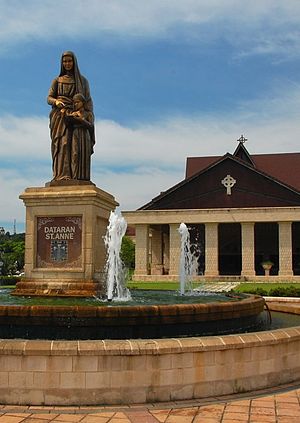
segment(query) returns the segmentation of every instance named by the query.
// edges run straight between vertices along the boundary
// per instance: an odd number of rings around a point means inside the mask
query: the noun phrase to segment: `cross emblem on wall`
[[[227,195],[231,195],[231,188],[235,185],[236,181],[232,176],[228,174],[221,182],[223,184],[227,191]]]

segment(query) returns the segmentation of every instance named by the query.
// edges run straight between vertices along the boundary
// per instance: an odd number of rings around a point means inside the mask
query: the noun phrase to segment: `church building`
[[[300,279],[300,153],[258,154],[250,155],[245,146],[246,139],[242,136],[237,147],[233,154],[227,153],[223,156],[199,157],[188,157],[186,161],[186,175],[185,179],[153,199],[136,211],[122,212],[129,226],[135,226],[136,246],[136,260],[134,280],[178,280],[180,260],[180,236],[178,229],[180,224],[184,223],[188,226],[193,247],[197,256],[197,279],[202,280],[221,280],[232,276],[241,280],[259,280],[267,276],[275,280]]]

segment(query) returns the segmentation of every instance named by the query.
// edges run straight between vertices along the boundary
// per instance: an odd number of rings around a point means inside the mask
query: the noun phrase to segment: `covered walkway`
[[[181,223],[185,223],[189,229],[192,243],[198,260],[197,274],[200,280],[207,280],[220,279],[232,276],[241,280],[258,280],[268,276],[281,280],[299,279],[300,269],[300,207],[254,208],[179,210],[140,210],[133,212],[122,212],[129,226],[135,226],[136,253],[134,280],[178,280],[180,263],[181,241],[178,229]],[[272,261],[272,270],[265,270],[262,264]]]

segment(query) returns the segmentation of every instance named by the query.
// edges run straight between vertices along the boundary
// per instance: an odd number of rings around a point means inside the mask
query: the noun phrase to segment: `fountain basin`
[[[130,340],[90,340],[68,341],[34,340],[0,340],[0,403],[5,404],[85,405],[145,403],[183,400],[245,392],[275,386],[300,380],[300,364],[299,360],[300,340],[300,326],[270,331],[218,336],[164,339]],[[300,314],[300,302],[291,304],[292,311]],[[277,303],[277,311],[281,303]]]
[[[228,297],[227,301],[202,303],[197,301],[197,297],[191,299],[196,301],[189,304],[132,305],[99,306],[77,305],[66,306],[58,305],[0,305],[0,338],[51,339],[63,339],[67,340],[78,339],[105,339],[158,338],[180,336],[189,336],[231,333],[236,330],[240,332],[252,329],[257,325],[259,314],[263,311],[265,302],[263,298],[259,296],[250,295],[242,297],[232,298]]]

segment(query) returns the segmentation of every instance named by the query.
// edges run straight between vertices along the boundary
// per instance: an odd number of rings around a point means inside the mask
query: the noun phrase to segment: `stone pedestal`
[[[106,252],[103,238],[106,232],[110,213],[118,204],[112,195],[96,187],[92,184],[82,184],[74,185],[64,184],[52,185],[40,188],[28,188],[20,196],[26,207],[25,269],[25,276],[17,285],[13,295],[66,296],[92,296],[103,291],[104,277],[103,273],[106,256]]]

